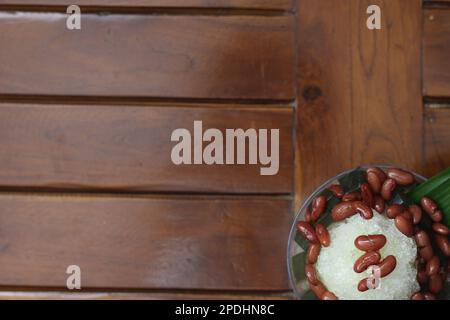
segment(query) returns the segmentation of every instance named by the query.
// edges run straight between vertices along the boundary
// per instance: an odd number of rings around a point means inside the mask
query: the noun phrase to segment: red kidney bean
[[[324,285],[319,281],[317,285],[313,285],[310,283],[309,283],[311,291],[313,291],[317,298],[320,299],[327,290],[326,289]]]
[[[434,295],[433,294],[429,292],[425,292],[423,295],[425,300],[434,300],[436,299]]]
[[[414,232],[413,223],[412,225],[412,220],[410,220],[403,215],[398,215],[395,219],[395,224],[398,230],[408,237],[409,237],[413,236]]]
[[[357,237],[354,242],[355,246],[360,250],[365,251],[376,251],[380,249],[385,245],[387,240],[385,236],[382,234],[375,234],[373,235],[362,235]]]
[[[327,291],[322,295],[321,300],[339,300],[335,294],[329,291]]]
[[[297,231],[303,236],[311,243],[318,243],[318,239],[316,234],[313,228],[310,223],[303,221],[299,221],[297,224]]]
[[[419,270],[417,274],[417,281],[420,283],[418,284],[424,285],[428,282],[428,278],[427,271],[424,269],[420,270]]]
[[[332,192],[334,196],[340,199],[343,197],[344,193],[343,187],[341,185],[337,184],[332,184],[328,189]]]
[[[366,170],[367,173],[373,173],[377,175],[381,183],[382,185],[387,178],[387,177],[386,173],[381,169],[377,167],[371,167]]]
[[[433,221],[435,222],[439,222],[443,219],[443,215],[441,211],[439,210],[437,210],[430,216]]]
[[[389,168],[387,171],[387,176],[390,178],[394,179],[398,185],[408,185],[413,184],[415,180],[413,175],[411,173],[401,169],[395,168]]]
[[[414,225],[414,232],[415,234],[421,231],[421,228],[420,227],[416,225],[415,227]]]
[[[362,199],[361,193],[356,191],[354,192],[346,193],[342,198],[342,200],[343,202],[358,201]]]
[[[414,229],[413,218],[412,214],[408,211],[410,210],[406,210],[402,212],[401,215],[409,221],[410,221],[413,226],[413,230]]]
[[[421,292],[417,292],[413,294],[410,299],[413,300],[423,300],[425,299],[423,294]]]
[[[440,261],[438,257],[436,256],[434,256],[427,262],[426,267],[426,271],[428,276],[431,276],[438,273],[439,271],[440,265]]]
[[[397,186],[396,181],[390,178],[388,178],[382,185],[381,191],[381,195],[384,200],[390,200],[392,197],[392,193],[396,187]]]
[[[372,206],[373,208],[375,203],[374,200],[374,196],[370,187],[368,183],[362,183],[360,187],[362,200],[366,205],[372,208]]]
[[[317,278],[314,266],[311,264],[306,264],[305,267],[305,273],[307,280],[308,278],[309,283],[315,286],[319,284],[319,280]]]
[[[320,254],[321,246],[320,244],[310,244],[307,251],[307,263],[311,264],[315,264],[317,261],[319,254]]]
[[[445,236],[439,235],[435,235],[435,240],[437,245],[442,252],[446,257],[449,257],[450,255],[450,243],[447,237]]]
[[[361,201],[355,201],[353,202],[352,202],[354,209],[355,207],[356,212],[360,214],[361,216],[362,217],[367,220],[372,218],[373,216],[373,212],[371,208],[368,205]]]
[[[399,204],[394,204],[390,206],[389,206],[386,211],[386,214],[388,218],[393,219],[397,216],[401,214],[405,209],[405,207]]]
[[[309,223],[312,221],[311,216],[311,212],[309,208],[307,208],[305,213],[305,217],[304,220]]]
[[[368,283],[368,278],[365,278],[361,280],[360,281],[358,284],[358,287],[357,287],[360,292],[363,292],[368,290],[369,289],[368,286],[367,281]]]
[[[353,202],[342,202],[338,204],[332,209],[331,215],[333,220],[336,221],[340,221],[345,219],[357,213],[357,212],[353,205]]]
[[[433,256],[434,254],[433,249],[430,244],[427,246],[423,247],[419,249],[419,253],[420,257],[422,257],[425,261],[429,261]]]
[[[309,264],[315,264],[317,261],[320,254],[321,248],[321,247],[320,243],[310,243],[307,250],[306,255],[306,263]]]
[[[318,239],[322,246],[327,247],[330,245],[330,236],[326,227],[321,224],[317,224],[315,229]]]
[[[378,175],[374,172],[367,172],[367,181],[371,188],[374,193],[380,193],[382,183]]]
[[[311,217],[312,221],[316,221],[325,210],[327,201],[325,196],[319,196],[313,200],[312,205]]]
[[[420,248],[428,246],[430,246],[430,240],[428,235],[424,230],[420,231],[415,234],[415,238],[417,246]]]
[[[421,205],[425,212],[431,216],[437,209],[437,205],[436,204],[433,200],[427,197],[423,197],[420,202]]]
[[[338,221],[342,220],[351,216],[358,213],[365,219],[370,219],[374,216],[371,208],[367,206],[364,202],[360,201],[351,201],[349,202],[342,202],[336,205],[332,210],[332,216],[333,220]]]
[[[416,256],[415,260],[417,261],[419,265],[425,264],[426,262],[425,260],[420,257],[419,252],[419,248],[417,248],[416,251]]]
[[[380,277],[384,277],[388,275],[395,269],[396,265],[397,262],[395,257],[393,255],[389,255],[378,264],[378,266],[380,269]]]
[[[409,206],[408,211],[412,214],[413,218],[413,222],[415,225],[419,223],[421,223],[420,222],[422,218],[422,210],[419,206],[414,204],[414,205]]]
[[[420,256],[418,251],[417,249],[417,253],[416,260],[421,264],[426,264],[426,260],[421,257]]]
[[[372,251],[366,253],[357,259],[354,265],[354,270],[356,273],[360,273],[366,270],[369,266],[378,264],[379,263],[381,259],[381,255],[376,251]]]
[[[385,203],[384,199],[380,196],[379,195],[375,195],[374,200],[374,209],[381,214],[384,213],[385,207]]]
[[[449,235],[450,231],[448,227],[443,224],[439,223],[434,223],[432,226],[433,231],[438,234],[446,236]]]
[[[432,294],[437,294],[442,290],[443,286],[443,280],[439,274],[435,274],[431,276],[430,276],[429,280],[428,289]]]

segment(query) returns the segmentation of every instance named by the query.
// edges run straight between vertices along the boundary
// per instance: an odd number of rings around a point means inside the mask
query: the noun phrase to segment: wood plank
[[[293,5],[293,0],[216,0],[212,1],[208,0],[136,0],[132,1],[124,0],[77,0],[76,2],[80,7],[87,6],[123,7],[159,7],[192,8],[230,8],[253,9],[291,10]],[[0,5],[34,5],[53,6],[58,5],[67,6],[73,4],[73,1],[67,0],[58,0],[54,1],[48,0],[0,0]]]
[[[450,108],[426,108],[425,119],[425,150],[426,170],[426,174],[431,177],[444,169],[450,167]]]
[[[194,291],[192,292],[130,292],[109,292],[57,291],[0,291],[0,300],[288,300],[293,298],[291,292],[267,294],[269,293],[251,293],[205,292],[199,293]]]
[[[422,105],[420,68],[421,46],[421,0],[385,0],[367,1],[352,0],[341,2],[333,0],[300,0],[298,12],[298,55],[299,63],[297,149],[296,181],[297,207],[305,196],[326,179],[344,170],[364,163],[392,163],[413,169],[420,169],[422,156]],[[382,29],[373,31],[366,28],[366,8],[372,4],[380,5],[382,12]]]
[[[259,99],[290,100],[294,98],[294,55],[293,18],[289,16],[182,16],[123,14],[103,15],[83,14],[81,30],[66,30],[66,15],[57,13],[26,13],[0,12],[0,43],[4,43],[0,51],[0,94],[60,95],[79,96],[124,96],[172,98]]]
[[[169,192],[236,193],[292,193],[293,153],[292,132],[293,108],[276,107],[272,108],[245,105],[166,105],[154,106],[132,105],[76,105],[0,103],[0,187],[25,187],[76,190],[115,190],[131,192],[165,191]],[[185,128],[194,136],[194,124],[195,120],[202,120],[203,132],[210,128],[220,129],[224,137],[226,129],[279,129],[279,172],[274,175],[261,175],[260,169],[269,165],[252,164],[242,165],[174,164],[171,159],[172,148],[179,142],[170,140],[174,129]]]
[[[291,220],[289,200],[273,198],[167,198],[91,196],[84,197],[2,194],[0,198],[0,244],[1,286],[17,286],[66,288],[66,272],[68,265],[80,265],[82,275],[81,288],[160,288],[236,290],[288,290],[287,275],[285,262],[286,242]]]
[[[450,55],[450,9],[425,9],[424,14],[423,63],[424,91],[425,96],[450,97],[450,62],[448,58]]]

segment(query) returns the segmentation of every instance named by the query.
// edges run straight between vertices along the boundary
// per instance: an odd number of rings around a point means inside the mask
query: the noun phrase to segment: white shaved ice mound
[[[390,300],[409,299],[412,294],[420,290],[420,286],[416,280],[417,271],[416,260],[417,247],[413,238],[408,238],[397,229],[394,221],[374,211],[373,219],[366,220],[357,215],[348,218],[343,221],[334,223],[327,228],[330,233],[331,243],[329,247],[322,247],[318,260],[315,266],[317,275],[324,285],[340,299],[357,300]],[[356,260],[365,253],[355,247],[354,241],[359,235],[384,234],[388,241],[380,251],[382,260],[389,255],[394,255],[397,261],[396,267],[392,273],[380,279],[380,284],[378,288],[360,292],[357,288],[359,281],[371,275],[371,268],[359,274],[353,271],[353,267]]]

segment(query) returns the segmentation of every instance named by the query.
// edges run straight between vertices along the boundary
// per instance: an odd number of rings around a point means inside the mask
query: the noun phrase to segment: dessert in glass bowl
[[[448,173],[432,179],[431,187],[425,183],[425,178],[411,171],[391,166],[363,166],[342,173],[332,178],[316,189],[304,203],[292,226],[288,246],[288,268],[291,285],[296,298],[329,300],[344,299],[358,300],[375,299],[412,299],[416,300],[433,299],[447,299],[447,292],[450,292],[447,277],[450,252],[449,232],[446,216],[438,205],[446,203],[448,188],[441,188],[450,184]],[[435,195],[439,202],[434,201],[432,197],[424,195]],[[437,186],[438,181],[441,187],[440,191],[432,186]]]

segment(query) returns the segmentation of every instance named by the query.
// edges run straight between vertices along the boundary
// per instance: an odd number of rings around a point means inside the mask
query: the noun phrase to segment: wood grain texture
[[[420,0],[406,0],[366,1],[352,0],[341,2],[330,0],[321,1],[309,0],[300,0],[298,12],[299,29],[298,33],[299,81],[296,178],[297,208],[303,198],[323,181],[344,170],[361,164],[372,163],[391,163],[414,169],[420,169],[422,156],[422,115],[420,66],[421,20],[422,12]],[[382,30],[372,31],[366,28],[366,9],[371,4],[380,5],[382,12]]]
[[[168,192],[259,193],[292,193],[293,154],[292,131],[293,112],[291,108],[276,107],[272,108],[244,105],[177,105],[146,106],[138,105],[77,105],[0,103],[0,187],[27,187],[75,190],[116,190],[132,192],[164,191]],[[280,129],[279,174],[263,177],[260,172],[261,164],[231,165],[208,164],[196,165],[175,165],[171,159],[172,148],[179,142],[171,142],[171,133],[178,128],[188,128],[194,140],[194,123],[197,119],[203,121],[203,132],[209,128],[220,129],[224,135],[227,128]]]
[[[430,177],[438,173],[442,170],[450,167],[450,108],[427,108],[425,115],[425,145],[426,173]]]
[[[428,9],[424,11],[423,59],[423,72],[424,94],[427,96],[450,97],[450,13],[450,9]]]
[[[195,291],[187,292],[167,291],[169,292],[115,292],[107,291],[103,292],[57,291],[32,291],[0,291],[0,300],[288,300],[293,298],[291,293],[257,293],[217,292],[212,292],[204,291],[200,293]]]
[[[193,16],[127,15],[118,14],[101,16],[93,14],[83,14],[81,30],[66,30],[66,15],[57,13],[26,13],[0,12],[0,43],[4,44],[0,50],[0,94],[62,95],[77,96],[120,96],[186,98],[264,99],[285,100],[294,99],[294,53],[293,18],[289,16],[254,17],[250,16]]]
[[[0,198],[0,242],[1,286],[66,287],[66,267],[75,264],[81,267],[83,288],[117,288],[154,289],[158,288],[238,290],[288,290],[287,275],[285,261],[286,242],[291,220],[289,200],[277,199],[238,198],[234,199],[195,198],[96,197],[12,195],[2,194]]]
[[[77,0],[76,2],[80,7],[87,6],[124,7],[165,7],[188,8],[237,8],[289,10],[293,5],[293,0],[208,0],[135,0],[131,1],[127,0]],[[0,0],[0,5],[40,5],[49,6],[62,5],[67,6],[73,4],[73,1],[67,0],[57,0],[53,1],[49,0]]]

